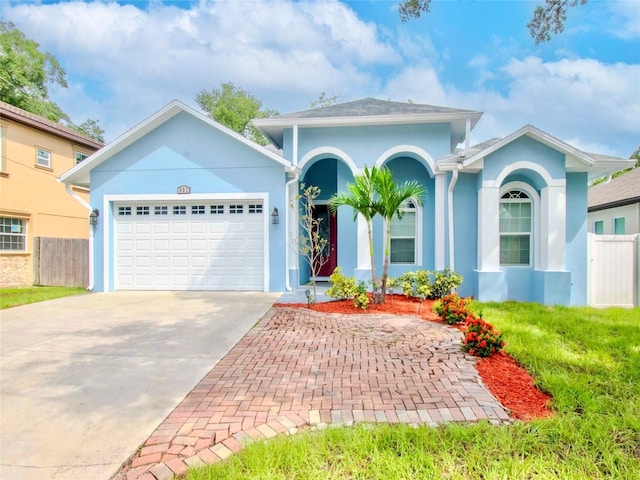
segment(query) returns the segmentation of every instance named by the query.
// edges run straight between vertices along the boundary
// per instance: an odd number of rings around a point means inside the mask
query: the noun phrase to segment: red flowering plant
[[[461,298],[455,293],[442,297],[434,308],[434,312],[442,318],[448,324],[453,325],[461,323],[465,321],[469,314],[467,307],[467,299]]]
[[[504,347],[505,343],[502,339],[502,334],[493,327],[492,325],[480,318],[470,314],[467,318],[464,331],[463,348],[472,355],[480,357],[487,357],[499,351]]]

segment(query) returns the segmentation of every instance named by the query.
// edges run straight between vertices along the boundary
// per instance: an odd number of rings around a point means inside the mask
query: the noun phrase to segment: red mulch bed
[[[551,397],[536,388],[532,377],[507,354],[502,351],[487,358],[479,359],[476,367],[484,383],[494,396],[510,411],[513,418],[524,420],[529,420],[547,417],[555,414],[548,406]],[[352,314],[378,314],[382,313],[415,315],[430,321],[441,322],[440,318],[433,312],[434,300],[426,300],[422,303],[417,299],[395,294],[387,297],[386,304],[378,305],[370,304],[366,311],[356,308],[351,300],[343,300],[317,304],[311,306],[311,310],[318,312]],[[291,307],[308,308],[307,304],[274,304],[280,307]]]

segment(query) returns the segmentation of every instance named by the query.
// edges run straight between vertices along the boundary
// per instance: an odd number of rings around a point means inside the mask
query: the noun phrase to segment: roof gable
[[[614,171],[629,167],[629,160],[584,152],[531,125],[527,125],[505,137],[496,141],[495,139],[480,145],[474,149],[460,153],[459,157],[462,161],[462,168],[469,171],[478,171],[483,168],[483,162],[486,157],[518,139],[526,136],[560,153],[565,155],[565,168],[567,172],[588,172],[592,178],[606,174],[602,172]]]
[[[286,167],[290,165],[286,160],[275,153],[251,141],[234,131],[220,124],[176,100],[175,100],[152,115],[82,162],[59,177],[60,182],[84,186],[89,186],[90,172],[95,168],[125,149],[182,112],[186,113],[255,150],[266,157]]]
[[[482,116],[482,112],[429,105],[388,101],[371,98],[358,100],[335,105],[272,117],[254,120],[253,124],[278,148],[282,148],[284,129],[296,126],[300,128],[311,127],[341,127],[438,123],[450,123],[454,147],[464,135],[466,131],[466,123],[469,119],[472,129]]]

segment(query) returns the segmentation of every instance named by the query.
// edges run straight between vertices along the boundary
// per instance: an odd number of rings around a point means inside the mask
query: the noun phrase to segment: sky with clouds
[[[485,113],[473,132],[473,142],[504,136],[529,123],[583,150],[628,157],[640,144],[640,0],[609,1],[595,0],[570,9],[565,32],[536,47],[526,27],[537,2],[521,0],[485,1],[433,1],[430,14],[404,24],[399,20],[396,1],[214,1],[28,1],[0,0],[0,19],[11,22],[58,59],[67,73],[68,89],[52,88],[52,97],[78,124],[87,118],[99,119],[111,141],[175,98],[196,108],[195,97],[200,90],[219,87],[222,82],[231,82],[258,97],[265,107],[285,113],[308,109],[321,92],[348,100],[370,97],[478,110]]]

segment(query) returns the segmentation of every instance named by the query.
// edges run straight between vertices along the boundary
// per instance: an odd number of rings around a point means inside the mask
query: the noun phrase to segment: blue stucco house
[[[585,305],[587,286],[587,180],[627,167],[630,161],[583,152],[528,124],[506,137],[470,146],[470,133],[483,114],[477,111],[368,99],[253,121],[272,144],[265,149],[175,100],[60,177],[64,184],[91,187],[91,203],[84,203],[95,224],[91,226],[91,288],[97,291],[128,290],[240,290],[283,291],[307,282],[310,273],[293,248],[299,214],[293,204],[301,183],[321,187],[315,214],[324,217],[332,256],[320,276],[327,277],[336,266],[362,280],[370,277],[366,223],[353,220],[353,211],[342,206],[334,216],[327,213],[328,198],[345,187],[364,166],[388,166],[397,181],[418,180],[428,191],[422,207],[407,201],[403,219],[392,226],[391,276],[417,269],[441,270],[448,266],[465,276],[459,292],[483,300],[527,300],[548,304]],[[384,227],[379,219],[374,224],[374,242],[381,252]]]

